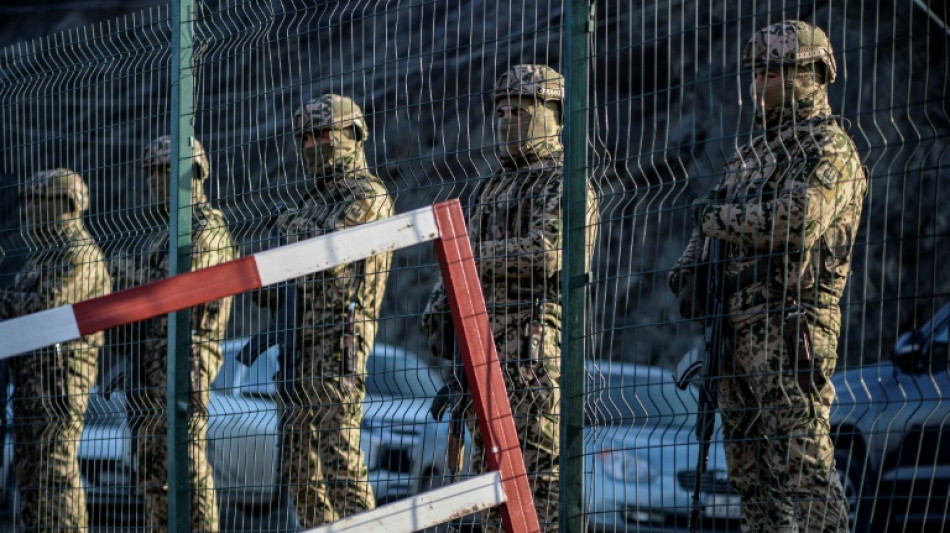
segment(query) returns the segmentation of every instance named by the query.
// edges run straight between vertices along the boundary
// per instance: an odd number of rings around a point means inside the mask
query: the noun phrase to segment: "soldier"
[[[559,404],[561,325],[561,254],[563,235],[563,147],[560,140],[564,99],[564,77],[545,65],[518,65],[510,68],[497,80],[493,97],[496,120],[496,151],[502,166],[478,187],[468,214],[469,231],[489,316],[534,497],[543,532],[558,530]],[[453,357],[443,333],[449,320],[444,285],[437,282],[422,320],[434,353],[445,358]],[[588,246],[586,261],[589,268],[596,235],[597,207],[593,188],[588,184],[587,216]],[[473,426],[475,471],[485,470],[484,450],[479,432]],[[500,531],[498,508],[488,512],[486,530]]]
[[[390,267],[391,253],[382,253],[363,260],[308,275],[296,281],[296,312],[292,322],[296,328],[296,352],[282,371],[285,381],[283,422],[282,475],[295,496],[297,517],[302,529],[326,523],[376,507],[360,442],[367,360],[377,331],[377,321]],[[280,216],[279,227],[288,244],[393,216],[393,203],[383,183],[368,170],[363,148],[369,132],[360,109],[350,98],[327,93],[297,109],[292,124],[300,144],[308,177],[312,180],[309,191],[294,209]],[[274,298],[261,298],[263,305],[276,309]]]
[[[139,328],[120,328],[116,330],[119,346],[131,346],[133,375],[128,407],[136,444],[138,482],[145,495],[145,510],[149,526],[163,528],[168,524],[167,443],[167,315],[145,321]],[[190,403],[188,411],[189,442],[188,457],[191,488],[191,529],[196,532],[218,531],[218,512],[211,467],[208,461],[206,437],[210,383],[220,368],[223,358],[218,344],[223,340],[231,309],[231,298],[222,298],[190,309],[191,336],[190,351]],[[235,259],[238,254],[222,212],[210,206],[203,190],[203,183],[209,176],[209,163],[202,145],[195,139],[193,151],[194,170],[191,181],[192,201],[192,229],[191,270],[197,270]],[[112,262],[117,288],[127,288],[163,279],[169,276],[169,248],[168,233],[164,227],[145,243],[145,255],[139,258],[117,257]],[[167,220],[169,209],[171,155],[171,136],[157,137],[145,147],[142,165],[147,174],[151,193],[157,203],[160,215]]]
[[[87,527],[85,496],[80,477],[77,455],[90,388],[96,375],[99,351],[105,342],[101,332],[22,355],[12,360],[15,389],[13,397],[15,470],[21,494],[21,519],[26,531],[49,531],[63,527],[75,530]],[[82,216],[89,206],[89,192],[81,176],[72,170],[60,168],[36,173],[24,189],[24,226],[33,249],[11,288],[0,291],[0,319],[8,319],[105,295],[110,292],[111,281],[102,252],[84,226]]]
[[[703,289],[711,249],[719,243],[722,276],[717,281],[726,315],[728,347],[721,351],[722,366],[718,371],[718,406],[722,414],[730,479],[742,496],[742,531],[848,531],[847,505],[835,467],[829,429],[829,410],[836,393],[830,380],[836,364],[840,316],[839,302],[850,272],[851,254],[868,182],[853,141],[832,116],[825,87],[835,79],[836,65],[830,43],[823,30],[800,21],[785,21],[757,31],[744,49],[742,64],[755,72],[750,91],[756,104],[755,117],[762,129],[728,161],[721,182],[706,196],[692,203],[695,227],[682,257],[670,272],[669,285],[679,296],[684,317],[703,316]]]

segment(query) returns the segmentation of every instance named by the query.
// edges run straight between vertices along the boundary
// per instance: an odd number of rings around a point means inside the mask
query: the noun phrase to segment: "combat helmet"
[[[306,131],[317,129],[342,129],[346,127],[353,126],[357,133],[358,140],[362,141],[368,138],[368,129],[361,109],[351,98],[334,94],[325,94],[304,104],[293,115],[292,127],[295,133],[299,135]]]
[[[70,199],[75,209],[80,212],[85,212],[89,206],[89,192],[87,186],[81,176],[73,170],[61,168],[36,172],[26,187],[26,194],[33,196],[64,196]]]
[[[823,63],[826,68],[826,81],[830,84],[835,80],[837,68],[831,44],[825,32],[816,26],[800,21],[793,20],[773,24],[756,32],[745,46],[742,56],[742,68],[753,68],[768,65],[801,65],[817,62]]]
[[[549,66],[537,64],[522,64],[511,67],[500,76],[495,84],[493,96],[494,102],[503,97],[519,95],[531,96],[541,100],[553,100],[559,102],[563,108],[565,92],[565,81],[562,75]]]
[[[145,147],[143,155],[142,167],[147,169],[153,167],[167,165],[171,165],[171,138],[168,134],[157,138],[152,141]],[[197,180],[203,180],[207,179],[210,173],[210,167],[207,155],[201,143],[197,139],[193,139],[193,156],[195,164],[195,169],[198,174],[192,177]]]

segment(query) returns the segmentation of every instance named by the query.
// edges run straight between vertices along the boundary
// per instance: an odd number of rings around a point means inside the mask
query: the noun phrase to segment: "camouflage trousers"
[[[138,479],[138,484],[145,496],[146,526],[153,531],[167,530],[169,518],[168,505],[168,444],[167,375],[166,351],[159,348],[147,352],[153,357],[142,357],[139,382],[134,385],[129,397],[130,424],[135,436]],[[221,366],[221,354],[215,349],[204,349],[197,345],[192,345],[190,377],[191,382],[190,403],[188,411],[188,445],[187,449],[190,483],[191,532],[217,532],[219,527],[219,515],[211,466],[207,456],[208,405],[210,400],[210,383]]]
[[[722,414],[725,434],[725,446],[730,479],[742,496],[741,519],[742,532],[848,532],[847,505],[841,483],[835,469],[833,444],[830,435],[829,414],[835,391],[830,379],[836,365],[837,328],[827,328],[812,320],[810,331],[814,349],[814,364],[808,385],[801,385],[795,366],[796,357],[784,340],[782,313],[771,313],[760,319],[737,327],[734,333],[734,353],[724,358],[719,387],[719,407]]]
[[[90,389],[96,376],[97,350],[79,350],[71,352],[55,353],[50,349],[40,354],[32,354],[12,360],[15,389],[13,397],[15,472],[20,492],[22,531],[29,532],[51,531],[62,528],[76,530],[88,527],[84,491],[81,481],[77,456]]]
[[[558,532],[560,416],[560,353],[561,331],[560,308],[549,303],[545,310],[557,312],[546,312],[543,319],[542,340],[538,361],[532,361],[525,353],[525,332],[532,319],[531,313],[522,311],[512,312],[496,309],[491,311],[491,326],[498,353],[530,484],[542,532]],[[485,451],[478,428],[474,424],[469,428],[473,438],[473,471],[478,474],[486,471]],[[485,532],[503,532],[500,508],[496,507],[484,512]],[[467,418],[474,421],[475,417],[474,409],[468,409]]]
[[[300,527],[307,528],[336,521],[342,518],[375,508],[375,497],[369,481],[365,458],[360,447],[360,432],[363,415],[363,400],[365,396],[365,374],[369,347],[364,344],[355,355],[352,374],[344,376],[342,370],[342,353],[339,340],[326,337],[319,341],[308,340],[305,348],[299,351],[292,383],[282,394],[284,401],[282,420],[281,474],[295,498],[295,509]]]

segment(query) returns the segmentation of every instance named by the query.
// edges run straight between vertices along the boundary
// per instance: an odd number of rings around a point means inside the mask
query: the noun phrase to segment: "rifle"
[[[530,322],[526,326],[522,339],[523,344],[522,351],[522,364],[533,366],[540,361],[541,355],[543,336],[543,300],[540,298],[535,298]]]
[[[464,392],[467,387],[467,381],[459,347],[456,342],[454,328],[449,320],[448,326],[444,324],[440,329],[442,333],[441,346],[451,346],[453,351],[453,373],[452,378],[437,394],[430,409],[430,413],[436,421],[441,420],[446,410],[451,408],[450,429],[447,448],[447,467],[454,482],[464,465],[465,439],[464,441],[466,403],[464,399]],[[439,320],[446,321],[446,317],[442,316]]]
[[[246,366],[251,366],[258,357],[273,345],[280,345],[279,366],[283,384],[292,382],[296,355],[296,330],[297,294],[295,282],[287,281],[278,285],[275,292],[279,302],[273,327],[255,334],[236,356],[236,360]],[[285,245],[287,240],[276,223],[280,215],[287,211],[288,207],[284,204],[280,204],[273,209],[271,219],[272,233],[276,233],[277,246]],[[280,386],[282,394],[284,387]]]
[[[457,354],[453,372],[455,378],[450,385],[450,391],[456,397],[451,411],[450,430],[447,448],[447,467],[452,476],[452,481],[456,480],[464,465],[465,442],[464,435],[466,423],[465,416],[466,403],[464,399],[464,392],[467,387],[467,380],[460,356],[460,351],[456,350]]]
[[[357,310],[361,307],[360,300],[360,291],[365,277],[366,259],[354,263],[352,299],[347,306],[346,317],[344,323],[344,331],[341,342],[342,355],[340,380],[353,380],[353,375],[357,372],[356,359],[361,337],[361,329],[357,324]]]
[[[359,295],[354,292],[354,299],[347,306],[346,318],[344,322],[344,332],[341,344],[342,344],[341,380],[350,380],[356,371],[356,359],[359,339],[359,332],[356,323],[357,318],[356,313],[359,305],[356,299]]]
[[[700,379],[697,417],[695,429],[699,447],[689,522],[689,533],[695,533],[698,527],[700,515],[704,507],[700,499],[702,477],[707,472],[709,451],[714,428],[718,389],[718,372],[720,364],[724,330],[724,308],[720,294],[723,273],[722,260],[725,256],[723,240],[709,238],[709,262],[707,272],[708,281],[705,305],[704,330],[704,357],[700,360],[693,362],[675,382],[679,390],[686,390],[694,379]]]

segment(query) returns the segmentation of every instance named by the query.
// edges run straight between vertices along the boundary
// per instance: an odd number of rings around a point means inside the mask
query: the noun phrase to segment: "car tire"
[[[869,531],[872,520],[872,510],[874,502],[870,497],[869,484],[869,475],[865,470],[865,463],[860,455],[852,453],[852,448],[836,448],[834,453],[835,467],[842,484],[849,510],[849,518],[850,530],[855,533],[863,533]]]

